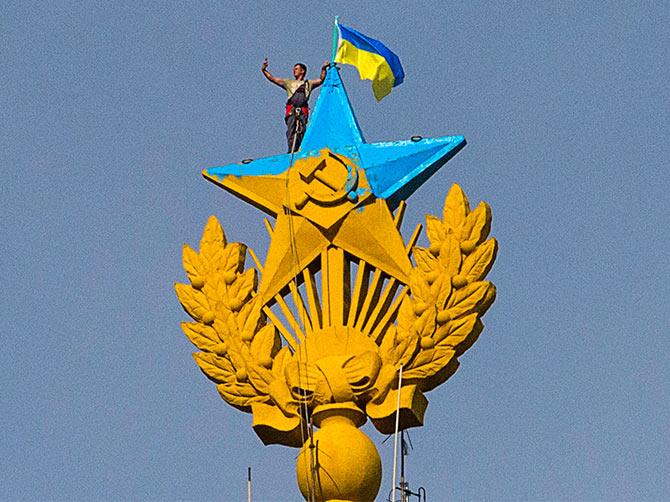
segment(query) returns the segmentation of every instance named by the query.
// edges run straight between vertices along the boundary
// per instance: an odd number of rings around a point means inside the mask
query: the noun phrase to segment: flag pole
[[[338,30],[338,28],[339,16],[335,16],[334,24],[333,29],[333,40],[331,58],[331,65],[335,64],[335,59],[337,51],[338,35],[339,35]]]

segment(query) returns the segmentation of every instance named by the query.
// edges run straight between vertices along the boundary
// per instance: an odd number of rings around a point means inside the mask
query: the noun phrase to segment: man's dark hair
[[[307,68],[305,64],[301,63],[297,63],[293,66],[298,66],[302,68],[306,76],[307,70]]]

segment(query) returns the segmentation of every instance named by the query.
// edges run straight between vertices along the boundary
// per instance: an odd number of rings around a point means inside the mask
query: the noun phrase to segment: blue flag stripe
[[[381,55],[388,63],[395,78],[394,87],[402,83],[405,75],[399,59],[392,51],[379,41],[366,36],[351,28],[339,24],[340,34],[341,38],[349,42],[361,50]]]

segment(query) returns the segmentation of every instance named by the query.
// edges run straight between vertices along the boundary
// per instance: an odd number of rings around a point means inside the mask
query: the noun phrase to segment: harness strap
[[[290,104],[286,104],[285,114],[285,118],[291,115],[291,114],[298,115],[303,115],[307,117],[309,116],[309,110],[307,106],[300,107],[296,107]]]

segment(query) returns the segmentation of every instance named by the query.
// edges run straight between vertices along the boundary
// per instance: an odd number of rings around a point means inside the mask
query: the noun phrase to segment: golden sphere
[[[334,414],[321,421],[321,428],[313,435],[313,441],[308,439],[300,451],[296,466],[296,471],[299,488],[304,497],[308,499],[314,488],[316,493],[316,501],[374,501],[379,489],[382,472],[380,457],[374,444],[363,432],[359,430],[351,419],[346,416],[349,410],[342,410],[343,415],[336,415],[340,412],[333,409]],[[314,484],[312,473],[313,459],[318,458],[318,464],[314,466],[315,475]]]

